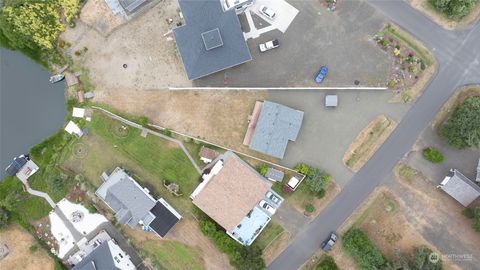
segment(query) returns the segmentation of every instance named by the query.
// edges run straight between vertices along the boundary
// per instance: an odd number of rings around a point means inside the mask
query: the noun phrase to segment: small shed
[[[265,177],[270,180],[276,182],[282,182],[284,177],[284,172],[281,171],[273,168],[268,168],[267,173],[266,171]]]
[[[79,108],[75,107],[73,108],[72,117],[80,118],[84,118],[85,116],[85,112],[87,111],[83,108]]]
[[[451,169],[450,172],[444,179],[437,187],[444,191],[456,200],[466,207],[469,205],[480,196],[480,186],[473,182],[461,173],[455,169]]]
[[[72,121],[70,121],[65,128],[65,132],[66,131],[70,134],[74,134],[78,137],[84,136],[83,135],[83,133],[81,129]]]
[[[337,107],[338,105],[338,96],[336,95],[326,95],[325,98],[325,106],[328,107]]]
[[[211,162],[217,157],[219,156],[219,153],[216,151],[212,149],[202,146],[200,150],[199,157],[200,155],[200,160],[207,164]]]

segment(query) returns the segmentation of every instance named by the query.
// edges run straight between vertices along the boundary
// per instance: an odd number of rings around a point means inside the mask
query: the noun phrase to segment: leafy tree
[[[20,196],[17,191],[12,190],[12,191],[6,194],[0,201],[0,208],[2,208],[6,210],[11,212],[15,210],[18,204],[19,198]]]
[[[475,147],[480,147],[480,95],[466,99],[464,103],[456,108],[455,109],[452,115],[438,130],[439,135],[447,141],[450,145],[458,148]]]
[[[9,219],[9,215],[7,211],[2,207],[0,207],[0,229],[4,228],[8,225]]]
[[[305,207],[305,211],[308,213],[310,213],[314,212],[315,208],[312,204],[307,204]]]
[[[480,232],[480,207],[476,207],[478,208],[475,208],[474,212],[473,223],[473,228],[478,232]]]
[[[427,160],[433,163],[441,163],[444,159],[444,157],[440,151],[435,148],[431,147],[426,147],[428,148],[423,149],[423,157]]]
[[[443,13],[450,19],[458,19],[463,17],[469,14],[471,10],[476,6],[477,0],[427,0],[431,5]]]
[[[294,169],[300,173],[306,175],[308,174],[310,168],[307,164],[303,163],[299,163]]]
[[[317,193],[324,188],[326,184],[327,184],[331,177],[325,172],[316,168],[310,168],[307,173],[305,181],[308,186],[312,192]]]
[[[333,258],[330,256],[325,256],[318,265],[317,264],[316,270],[337,270],[339,269]]]
[[[357,228],[352,228],[344,235],[342,245],[349,255],[353,257],[360,267],[362,269],[381,269],[387,265],[387,261],[381,253],[374,245],[365,233],[361,229]]]
[[[412,260],[412,264],[411,269],[414,270],[439,270],[443,269],[442,261],[440,260],[437,261],[433,260],[436,257],[432,257],[433,251],[428,248],[429,247],[423,246],[422,246],[415,248],[412,252],[411,256]]]
[[[267,166],[269,165],[263,164],[262,164],[257,167],[257,171],[263,176],[265,176],[267,172],[269,167]]]

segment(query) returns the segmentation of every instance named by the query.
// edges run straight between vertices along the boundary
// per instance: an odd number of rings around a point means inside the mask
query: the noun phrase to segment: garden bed
[[[371,158],[376,151],[384,142],[395,128],[397,124],[393,120],[383,115],[381,115],[372,120],[367,127],[363,129],[348,148],[343,157],[343,161],[346,166],[353,171],[356,172]]]
[[[417,40],[412,36],[398,28],[388,24],[382,30],[378,32],[374,38],[380,48],[385,51],[391,60],[390,70],[387,85],[395,94],[390,102],[402,102],[406,103],[411,102],[420,96],[425,86],[429,82],[435,71],[436,62],[432,54]]]

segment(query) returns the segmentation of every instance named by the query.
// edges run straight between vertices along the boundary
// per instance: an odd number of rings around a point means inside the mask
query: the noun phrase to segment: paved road
[[[370,160],[350,181],[339,194],[315,220],[303,230],[287,248],[277,258],[268,268],[272,270],[283,270],[298,269],[305,261],[309,259],[318,248],[320,243],[326,239],[331,231],[337,230],[341,225],[371,193],[389,174],[398,161],[412,146],[421,132],[428,124],[442,105],[453,93],[459,86],[476,82],[480,83],[480,33],[480,26],[479,22],[465,29],[456,31],[447,31],[428,19],[424,15],[410,7],[406,2],[399,0],[367,2],[376,8],[391,20],[424,42],[428,48],[432,50],[437,60],[438,66],[437,73],[423,94],[409,111],[399,124],[397,128]]]

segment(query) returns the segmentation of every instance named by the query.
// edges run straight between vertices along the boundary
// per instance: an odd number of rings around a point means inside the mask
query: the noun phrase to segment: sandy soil
[[[221,270],[225,269],[226,270],[233,269],[229,262],[228,257],[217,249],[210,240],[203,235],[200,230],[196,221],[192,218],[184,217],[166,236],[165,240],[172,240],[180,242],[188,246],[197,247],[201,250],[202,257],[205,269]],[[150,240],[157,241],[163,241],[155,235],[151,233],[145,233],[138,229],[133,230],[125,226],[125,230],[135,241],[137,246],[141,246],[142,242]]]
[[[451,20],[444,16],[433,8],[428,4],[428,0],[409,0],[410,4],[415,8],[425,14],[438,24],[447,29],[452,29],[465,27],[471,24],[475,21],[479,19],[480,13],[480,4],[477,3],[476,7],[471,11],[471,13],[458,21],[454,20]]]
[[[0,231],[0,242],[6,243],[11,252],[7,257],[0,261],[0,269],[10,269],[41,270],[49,270],[54,268],[54,264],[53,261],[43,249],[39,246],[35,252],[31,253],[29,250],[30,246],[36,243],[35,239],[27,232],[16,225],[12,225],[5,230]]]
[[[289,232],[285,231],[281,234],[273,241],[263,250],[262,257],[264,260],[266,265],[268,265],[288,246],[291,236]]]
[[[250,150],[242,144],[247,125],[247,120],[256,100],[263,100],[267,92],[253,91],[135,91],[112,90],[113,91],[99,91],[94,101],[106,104],[126,113],[147,116],[152,123],[183,133],[200,138],[262,158],[266,157]]]
[[[180,21],[175,1],[163,1],[139,16],[120,26],[122,22],[108,10],[103,0],[90,0],[81,11],[80,17],[75,28],[70,28],[61,35],[61,39],[73,44],[67,51],[72,56],[75,63],[86,68],[90,71],[90,79],[98,91],[106,89],[110,90],[125,89],[135,90],[164,89],[170,86],[191,86],[191,82],[186,78],[180,58],[177,53],[173,38],[169,35],[165,36],[176,23]],[[85,47],[89,49],[83,56],[76,56],[74,52]],[[172,18],[174,22],[170,24],[166,23],[168,18]],[[126,69],[122,66],[126,64]]]
[[[371,157],[389,136],[396,126],[396,122],[389,118],[383,115],[380,115],[370,122],[358,135],[347,149],[343,157],[343,163],[350,169],[356,173]]]

